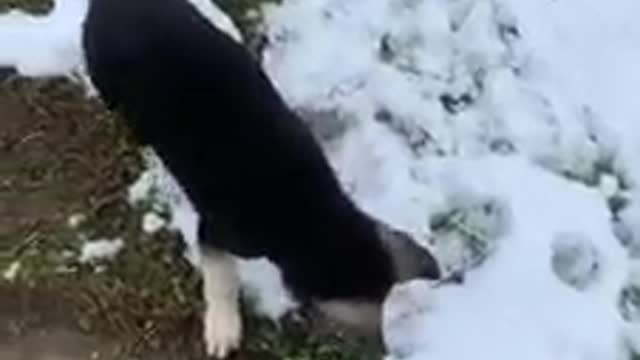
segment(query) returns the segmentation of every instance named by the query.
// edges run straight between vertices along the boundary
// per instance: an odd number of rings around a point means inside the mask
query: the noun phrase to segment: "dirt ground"
[[[130,229],[122,215],[133,212],[127,208],[125,196],[126,184],[131,182],[139,171],[137,152],[119,126],[96,102],[86,101],[78,89],[63,80],[30,81],[6,81],[0,89],[0,269],[5,270],[15,261],[20,261],[21,269],[15,281],[0,280],[0,359],[89,359],[96,353],[113,353],[116,342],[103,337],[90,336],[78,326],[83,310],[91,306],[78,306],[82,290],[90,279],[80,268],[73,276],[56,275],[56,267],[64,265],[60,254],[79,248],[82,239],[65,225],[71,215],[78,213],[95,220],[89,233],[101,234],[126,232]],[[86,288],[84,294],[99,293],[96,289]]]
[[[103,358],[107,355],[116,354],[118,350],[117,342],[91,336],[78,332],[68,323],[68,319],[63,310],[63,304],[49,303],[50,298],[46,296],[42,299],[42,294],[35,298],[24,293],[20,293],[16,290],[10,291],[3,289],[2,297],[0,303],[0,359],[7,360],[82,360]]]

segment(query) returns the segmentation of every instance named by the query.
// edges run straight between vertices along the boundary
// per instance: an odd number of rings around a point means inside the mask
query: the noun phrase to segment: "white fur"
[[[228,254],[208,250],[202,253],[201,266],[203,277],[203,296],[206,303],[206,309],[203,320],[204,324],[204,338],[207,354],[219,358],[224,358],[239,347],[242,336],[242,323],[239,305],[239,278],[234,259]]]

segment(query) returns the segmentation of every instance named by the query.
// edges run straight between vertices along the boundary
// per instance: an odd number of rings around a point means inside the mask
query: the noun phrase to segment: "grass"
[[[4,12],[10,9],[14,9],[18,8],[32,13],[45,13],[52,8],[53,4],[53,0],[0,0],[0,11]]]

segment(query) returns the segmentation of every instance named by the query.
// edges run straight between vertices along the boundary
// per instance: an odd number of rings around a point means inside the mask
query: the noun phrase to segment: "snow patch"
[[[14,281],[18,274],[22,266],[20,261],[14,261],[4,270],[3,274],[3,278],[7,281],[11,282]]]
[[[272,263],[265,259],[251,260],[246,260],[238,259],[238,266],[245,296],[253,301],[254,309],[258,314],[262,314],[276,321],[293,309],[297,308],[299,304],[295,302],[284,286],[281,273]]]
[[[86,215],[79,213],[70,216],[67,220],[67,224],[70,228],[75,229],[77,229],[80,225],[86,221]]]
[[[170,215],[170,219],[167,225],[170,230],[179,231],[187,245],[186,256],[194,265],[199,265],[200,261],[197,238],[197,225],[198,217],[194,209],[179,185],[171,175],[153,150],[147,148],[143,152],[146,169],[129,188],[129,201],[132,205],[149,204],[156,207],[160,211],[167,211]]]
[[[81,263],[91,263],[100,260],[108,260],[114,258],[124,247],[124,241],[120,238],[116,238],[114,239],[101,239],[85,242],[81,250],[78,260]]]
[[[637,125],[631,126],[633,116],[611,116],[611,102],[582,96],[585,92],[615,100],[617,115],[638,113],[631,91],[620,90],[612,80],[600,81],[608,76],[610,53],[600,51],[601,44],[630,56],[634,36],[631,0],[616,0],[615,4],[564,2],[474,1],[404,0],[384,1],[288,0],[264,9],[270,43],[264,55],[266,68],[291,105],[298,107],[320,107],[354,115],[340,145],[332,147],[332,162],[355,199],[368,210],[434,244],[439,258],[451,273],[463,268],[465,275],[461,287],[441,282],[428,293],[417,291],[416,302],[429,303],[429,313],[408,317],[402,330],[384,328],[388,343],[393,358],[533,358],[559,359],[612,358],[625,352],[621,343],[623,327],[615,300],[623,287],[631,259],[613,235],[610,218],[623,218],[629,244],[640,238],[634,207],[636,195],[627,196],[627,189],[639,179],[637,156]],[[483,199],[497,199],[499,216],[482,214]],[[635,57],[622,56],[618,74],[634,69]],[[412,313],[398,308],[403,301],[390,301],[387,313]],[[592,21],[601,6],[610,18]],[[635,83],[635,73],[623,82],[632,90]],[[443,218],[454,223],[438,226]],[[408,301],[410,291],[398,296]],[[593,22],[607,25],[594,30]]]
[[[142,224],[142,228],[145,233],[149,234],[153,234],[157,232],[166,226],[166,220],[154,212],[148,212],[143,215]]]
[[[530,162],[516,157],[450,161],[439,170],[446,179],[473,177],[473,182],[468,184],[474,191],[500,198],[507,206],[511,223],[500,239],[500,245],[495,252],[483,265],[468,273],[463,286],[446,284],[433,288],[427,293],[420,287],[404,289],[404,297],[426,302],[429,307],[400,318],[392,296],[386,306],[386,333],[393,358],[418,359],[462,359],[480,356],[495,359],[582,359],[586,358],[613,359],[621,354],[621,320],[617,313],[615,300],[623,287],[629,270],[625,252],[610,232],[606,204],[596,191],[548,173]],[[579,292],[558,279],[551,266],[557,239],[563,244],[567,233],[589,234],[592,246],[599,252],[599,276]],[[422,318],[421,327],[409,336],[406,329],[418,327],[416,317]],[[521,190],[524,184],[528,191]]]

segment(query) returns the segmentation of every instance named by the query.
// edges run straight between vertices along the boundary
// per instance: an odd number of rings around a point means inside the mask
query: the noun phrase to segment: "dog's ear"
[[[441,271],[435,258],[428,249],[421,246],[407,233],[393,228],[381,222],[376,222],[376,229],[378,237],[392,262],[393,277],[394,283],[400,283],[415,279],[440,279]],[[380,331],[382,311],[382,299],[378,302],[373,300],[367,301],[361,301],[345,299],[333,299],[335,300],[317,302],[316,306],[326,315],[370,338],[375,338],[380,335]]]
[[[438,262],[428,249],[420,245],[407,233],[392,227],[380,221],[377,224],[377,230],[379,237],[386,249],[390,254],[395,272],[395,278],[396,282],[403,282],[414,279],[427,279],[436,280],[441,277],[441,271]]]

